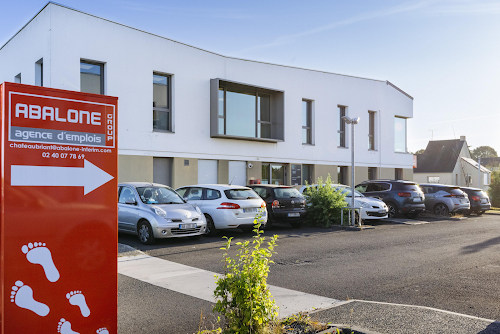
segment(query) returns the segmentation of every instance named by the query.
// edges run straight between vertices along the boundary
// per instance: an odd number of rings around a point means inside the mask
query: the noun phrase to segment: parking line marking
[[[136,256],[123,256],[118,258],[118,273],[156,286],[164,288],[210,302],[215,303],[215,299],[213,293],[216,287],[215,280],[215,276],[219,274],[143,254]],[[279,309],[279,317],[283,318],[299,312],[306,312],[326,308],[330,308],[344,302],[344,301],[306,293],[270,285],[269,289]]]

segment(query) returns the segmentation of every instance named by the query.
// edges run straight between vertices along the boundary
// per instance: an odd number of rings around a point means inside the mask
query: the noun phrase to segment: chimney
[[[460,141],[466,141],[466,136],[460,136]]]

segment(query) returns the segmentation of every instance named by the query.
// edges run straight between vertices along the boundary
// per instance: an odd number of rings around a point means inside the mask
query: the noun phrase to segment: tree
[[[494,171],[492,174],[490,186],[488,192],[492,206],[495,207],[500,207],[500,171]]]
[[[417,150],[414,154],[423,154],[425,151],[425,149],[421,149]]]
[[[471,151],[471,156],[476,162],[479,158],[494,157],[498,157],[497,152],[492,147],[488,146],[481,146],[476,148]]]

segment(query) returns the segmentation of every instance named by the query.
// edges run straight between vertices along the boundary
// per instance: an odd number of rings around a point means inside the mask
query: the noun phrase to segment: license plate
[[[246,208],[248,209],[243,209],[243,212],[246,213],[250,213],[257,212],[257,208]]]
[[[483,204],[487,204],[488,202],[488,200],[486,199],[481,199],[481,203]]]
[[[468,202],[464,199],[461,199],[460,202],[462,203],[466,203]]]
[[[413,201],[416,202],[421,202],[421,198],[420,197],[418,198],[414,198]]]
[[[382,213],[386,213],[386,210],[380,210],[377,212]]]
[[[288,213],[288,217],[300,217],[300,213]]]
[[[196,223],[190,223],[188,224],[181,224],[179,225],[179,229],[192,229],[196,228]]]

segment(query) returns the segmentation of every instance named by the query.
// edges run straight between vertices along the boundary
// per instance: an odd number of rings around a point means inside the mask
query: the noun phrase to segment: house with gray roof
[[[460,139],[447,140],[429,141],[424,153],[417,155],[417,163],[413,170],[414,174],[413,180],[419,183],[436,183],[452,185],[477,187],[487,191],[491,178],[491,171],[483,166],[479,167],[478,163],[472,159],[466,140],[465,136],[461,136]]]

